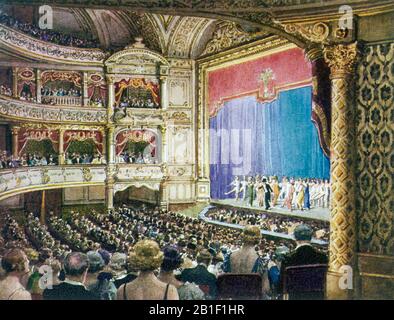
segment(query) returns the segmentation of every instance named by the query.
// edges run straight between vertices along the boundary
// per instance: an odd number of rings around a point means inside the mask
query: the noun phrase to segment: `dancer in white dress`
[[[230,191],[226,193],[225,194],[225,195],[229,195],[230,194],[235,193],[235,200],[237,201],[239,200],[239,196],[241,189],[241,183],[238,176],[235,176],[235,178],[231,184],[229,185],[234,187]]]

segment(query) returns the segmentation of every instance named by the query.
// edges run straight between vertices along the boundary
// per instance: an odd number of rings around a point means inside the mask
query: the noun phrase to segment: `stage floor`
[[[211,200],[210,203],[212,204],[232,206],[237,208],[241,208],[273,213],[278,214],[297,217],[315,219],[315,220],[330,221],[330,212],[328,208],[313,208],[308,211],[295,210],[291,211],[285,208],[281,208],[280,206],[273,207],[268,211],[263,208],[258,207],[255,203],[253,207],[247,206],[249,205],[244,202],[242,200],[236,201],[233,199],[224,199],[220,200]]]

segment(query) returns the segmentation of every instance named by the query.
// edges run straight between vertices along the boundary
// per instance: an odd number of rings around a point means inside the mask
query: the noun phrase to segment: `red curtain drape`
[[[99,131],[91,131],[73,130],[69,130],[64,132],[64,152],[66,152],[69,146],[72,141],[84,141],[90,139],[95,143],[97,150],[100,155],[103,153],[103,136],[101,132]]]
[[[18,145],[19,155],[23,154],[23,151],[28,141],[31,140],[39,141],[46,140],[50,140],[52,143],[54,150],[59,150],[59,135],[58,131],[54,130],[44,129],[31,129],[21,128],[18,134]]]
[[[146,142],[149,144],[150,150],[152,157],[156,157],[156,135],[154,132],[147,130],[127,130],[119,133],[116,138],[116,155],[121,154],[129,141],[136,142]]]
[[[159,84],[153,82],[142,78],[134,78],[136,79],[132,79],[126,80],[124,79],[119,82],[115,83],[115,98],[116,104],[119,104],[123,91],[129,87],[136,88],[142,88],[146,90],[151,92],[153,99],[156,104],[160,104],[160,93]]]

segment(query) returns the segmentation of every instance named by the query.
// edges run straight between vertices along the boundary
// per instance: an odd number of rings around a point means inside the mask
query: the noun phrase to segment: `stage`
[[[292,216],[307,219],[311,219],[325,221],[330,221],[330,212],[328,208],[313,208],[308,211],[295,210],[291,211],[287,209],[280,206],[273,207],[268,211],[263,208],[258,207],[256,201],[253,207],[251,207],[244,201],[240,200],[236,201],[235,199],[224,199],[220,200],[212,200],[209,202],[213,205],[218,205],[231,206],[236,208],[254,210],[263,212],[267,212],[277,214],[288,216]]]

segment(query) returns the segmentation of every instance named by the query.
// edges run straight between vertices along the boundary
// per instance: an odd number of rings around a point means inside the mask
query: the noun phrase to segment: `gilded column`
[[[40,223],[43,225],[45,225],[46,221],[46,192],[44,189],[42,192],[41,204],[40,213]]]
[[[108,99],[107,112],[107,116],[108,122],[113,122],[113,118],[115,99],[115,92],[114,81],[114,77],[112,76],[107,75],[107,83]]]
[[[15,98],[19,98],[18,89],[18,69],[17,67],[13,67],[12,70],[13,75],[12,78],[12,96]]]
[[[83,72],[83,81],[82,86],[83,92],[82,96],[83,101],[82,102],[83,106],[88,106],[89,102],[88,89],[88,74],[87,72]]]
[[[163,109],[167,109],[169,103],[168,100],[168,77],[166,76],[161,76],[160,79],[160,84],[161,102],[161,108]]]
[[[107,167],[106,192],[105,190],[106,196],[106,203],[107,209],[113,209],[114,186],[115,180],[114,178],[116,173],[115,160],[115,150],[114,131],[114,127],[110,125],[107,129],[106,139],[107,138],[106,144],[107,146]]]
[[[106,137],[107,155],[107,163],[110,164],[114,164],[115,162],[115,148],[114,129],[115,129],[114,126],[108,126],[107,131]]]
[[[167,163],[168,161],[168,147],[166,133],[167,130],[165,126],[160,126],[159,128],[161,133],[162,141],[162,151],[161,162],[163,163]]]
[[[12,154],[14,158],[16,158],[18,157],[19,149],[18,143],[19,133],[20,127],[16,126],[14,126],[11,128],[12,138]]]
[[[42,86],[41,75],[41,71],[38,69],[36,69],[36,99],[37,103],[41,103],[42,101],[41,92]]]
[[[114,187],[115,179],[114,177],[116,173],[116,169],[114,164],[108,164],[107,167],[106,173],[107,175],[105,193],[106,197],[106,205],[107,209],[112,209],[114,206],[113,200],[114,196]]]
[[[332,97],[332,121],[331,144],[331,185],[332,189],[331,198],[331,221],[329,269],[327,279],[327,298],[332,299],[353,299],[355,283],[353,278],[356,274],[356,230],[355,189],[355,127],[354,76],[356,61],[358,57],[357,43],[331,46],[324,47],[324,57],[331,71]]]
[[[59,154],[58,161],[59,165],[61,165],[65,164],[64,146],[64,135],[65,129],[61,128],[59,130]]]

